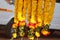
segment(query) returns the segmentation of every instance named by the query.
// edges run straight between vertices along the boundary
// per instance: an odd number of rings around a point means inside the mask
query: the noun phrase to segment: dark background
[[[60,2],[60,0],[55,0],[58,2]]]

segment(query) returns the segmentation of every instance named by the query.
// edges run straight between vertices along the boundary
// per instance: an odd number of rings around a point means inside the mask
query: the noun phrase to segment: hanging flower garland
[[[31,5],[32,9],[31,7],[32,10],[30,10],[31,12],[32,13],[28,15],[32,15],[29,17],[31,17],[29,21],[29,25],[28,36],[30,40],[34,40],[34,38],[35,34],[34,36],[35,31],[34,33],[36,26],[36,14],[37,10],[36,12],[37,6],[37,0],[31,0],[32,4]]]
[[[37,3],[37,14],[36,12],[37,18],[36,16],[37,22],[36,26],[35,35],[36,37],[40,37],[40,32],[42,27],[43,21],[43,10],[42,5],[43,7],[43,1],[42,0],[38,0]]]
[[[15,8],[14,6],[15,9],[14,14],[15,12],[14,17],[14,22],[12,26],[12,38],[17,38],[17,30],[18,24],[17,15],[18,9],[17,4],[18,6],[18,0],[15,0],[15,5],[14,3]]]
[[[19,0],[19,1],[18,5],[19,3],[18,8],[19,8],[18,11],[17,17],[19,21],[19,34],[22,38],[25,34],[25,30],[24,32],[26,23],[25,21],[26,19],[26,10],[27,4],[27,0]]]
[[[26,19],[27,17],[26,17],[26,13],[28,14],[28,28],[29,28],[29,30],[27,30],[28,31],[28,37],[30,40],[34,40],[35,35],[37,38],[40,37],[41,33],[46,36],[46,35],[49,35],[51,33],[48,31],[48,29],[50,25],[50,23],[53,17],[53,13],[54,13],[55,2],[56,2],[56,0],[15,0],[15,14],[14,14],[14,24],[12,25],[12,30],[13,32],[12,33],[13,38],[16,38],[17,37],[17,33],[19,34],[20,37],[24,37],[25,36],[25,26],[26,26]],[[41,30],[41,28],[44,28]],[[27,11],[29,12],[27,13]],[[19,29],[17,30],[17,28]],[[44,27],[41,27],[44,26]],[[17,31],[19,31],[17,32]],[[40,32],[41,32],[41,33]]]
[[[51,21],[53,17],[53,15],[55,4],[56,0],[45,0],[44,3],[44,27],[42,31],[41,31],[44,36],[45,34],[45,36],[50,34],[50,32],[48,31]],[[45,32],[45,33],[44,34],[44,32]]]

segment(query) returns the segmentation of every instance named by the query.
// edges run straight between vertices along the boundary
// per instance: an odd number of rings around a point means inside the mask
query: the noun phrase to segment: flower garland
[[[19,0],[19,1],[18,5],[19,3],[18,8],[18,12],[17,17],[19,21],[19,34],[22,38],[25,34],[25,30],[24,32],[26,23],[25,21],[26,19],[26,10],[27,4],[27,0]]]
[[[42,9],[43,4],[42,6],[43,2],[42,0],[38,0],[37,3],[37,15],[36,13],[37,17],[37,19],[36,17],[37,21],[35,33],[35,36],[38,37],[40,37],[41,32],[40,34],[40,32],[42,27],[43,21],[43,7]]]
[[[48,33],[49,34],[51,33],[48,31],[48,29],[50,25],[50,23],[53,17],[53,13],[54,13],[55,2],[56,2],[56,0],[15,0],[15,14],[14,14],[14,24],[12,25],[12,30],[13,32],[12,33],[13,38],[16,38],[17,37],[17,32],[20,37],[24,37],[25,36],[26,18],[27,18],[26,16],[26,14],[28,14],[28,19],[27,20],[28,20],[28,27],[29,29],[27,30],[28,31],[28,37],[30,40],[34,40],[35,35],[37,38],[40,37],[41,33],[44,34],[44,35]],[[41,28],[43,28],[42,31]],[[44,27],[41,26],[44,26]],[[28,13],[27,12],[28,12]]]
[[[55,4],[56,1],[54,0],[45,0],[44,5],[44,22],[45,26],[47,23],[49,26],[52,19],[54,10]]]
[[[24,30],[25,26],[26,22],[25,23],[26,17],[25,13],[26,15],[26,9],[27,5],[26,7],[27,3],[27,0],[15,0],[15,13],[14,20],[14,24],[12,25],[16,24],[17,26],[17,27],[15,30],[17,31],[17,28],[18,28],[19,32],[18,33],[22,38],[25,34],[25,30],[24,32],[25,28]],[[15,34],[13,33],[15,35],[12,35],[14,39],[15,38],[17,37],[17,32]],[[16,27],[16,26],[12,26],[12,27]],[[18,26],[19,26],[20,27],[18,27]]]
[[[46,34],[46,35],[49,35],[50,33],[48,30],[52,19],[53,17],[53,14],[54,14],[55,1],[56,2],[56,0],[46,0],[44,1],[44,28],[42,29],[43,32],[42,34],[44,34],[44,35]],[[45,34],[44,34],[45,31]]]
[[[28,36],[30,40],[34,40],[34,33],[36,26],[36,16],[35,18],[37,11],[36,12],[37,6],[37,0],[31,0],[32,4],[31,2],[31,9],[33,9],[29,11],[31,11],[30,17],[31,17],[29,21],[29,25]]]
[[[14,14],[15,12],[14,17],[14,22],[12,26],[12,38],[17,38],[17,30],[18,24],[17,15],[18,9],[17,4],[18,6],[18,0],[15,0],[15,6],[14,4],[15,8],[14,11],[15,9]]]

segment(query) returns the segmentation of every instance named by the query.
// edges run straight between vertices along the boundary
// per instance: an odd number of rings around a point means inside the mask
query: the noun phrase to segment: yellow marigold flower
[[[16,35],[18,34],[14,33],[12,34],[13,38],[16,38],[18,36]]]
[[[40,37],[40,33],[39,32],[35,32],[35,36],[38,37]]]

